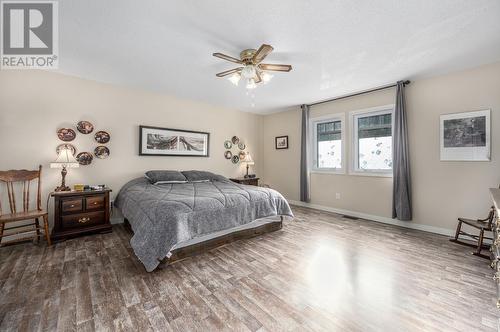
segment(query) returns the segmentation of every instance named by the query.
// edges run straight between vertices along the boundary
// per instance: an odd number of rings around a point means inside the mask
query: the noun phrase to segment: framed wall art
[[[275,137],[275,149],[288,149],[288,136],[277,136],[279,137]]]
[[[139,155],[160,156],[184,156],[207,157],[209,156],[209,133],[203,132],[175,129],[157,127],[139,126]]]
[[[491,110],[486,110],[440,115],[440,157],[441,161],[490,161],[490,155],[491,136],[490,131],[490,116]]]

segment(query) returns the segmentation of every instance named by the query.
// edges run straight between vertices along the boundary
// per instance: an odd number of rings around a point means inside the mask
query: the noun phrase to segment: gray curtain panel
[[[309,140],[309,106],[304,104],[305,105],[301,105],[302,114],[301,135],[301,150],[300,173],[300,200],[303,202],[310,202],[309,179],[309,164],[308,160],[309,156],[309,146],[308,142]]]
[[[394,133],[393,141],[394,146],[393,155],[393,194],[392,217],[400,220],[407,221],[412,219],[411,181],[410,168],[408,135],[407,122],[407,117],[405,103],[404,85],[403,81],[398,81],[397,85],[396,102],[395,106]]]

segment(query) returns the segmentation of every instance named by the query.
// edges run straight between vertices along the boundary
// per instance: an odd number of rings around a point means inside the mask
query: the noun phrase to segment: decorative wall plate
[[[224,147],[227,149],[231,149],[232,148],[232,144],[230,140],[226,140],[224,143]]]
[[[228,150],[229,151],[225,151],[224,156],[226,159],[231,159],[232,157],[232,152]]]
[[[59,139],[65,142],[73,141],[76,137],[76,133],[73,129],[69,128],[61,128],[57,130],[57,134]]]
[[[231,140],[234,145],[238,145],[240,140],[239,139],[237,136],[233,136]]]
[[[89,152],[80,152],[76,157],[80,165],[88,165],[92,163],[93,157]]]
[[[76,148],[72,144],[66,143],[65,143],[57,146],[56,151],[58,155],[61,149],[66,146],[72,151],[72,155],[75,156],[76,152]]]
[[[239,156],[235,155],[233,155],[231,160],[233,164],[237,164],[239,161]]]
[[[239,159],[240,161],[244,161],[246,157],[246,153],[242,151],[240,151],[239,154]]]
[[[245,150],[246,146],[245,143],[241,142],[238,144],[238,148],[241,150]]]
[[[94,150],[94,154],[97,158],[102,159],[106,159],[110,154],[110,150],[105,146],[97,146]]]
[[[108,143],[110,140],[110,135],[108,132],[104,131],[100,131],[96,132],[94,137],[97,142],[103,144]]]
[[[94,126],[88,121],[79,121],[77,124],[77,129],[80,133],[84,134],[88,134],[92,132],[94,130]]]

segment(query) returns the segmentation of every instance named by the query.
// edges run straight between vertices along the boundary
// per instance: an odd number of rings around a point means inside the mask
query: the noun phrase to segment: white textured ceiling
[[[98,81],[140,88],[242,110],[260,113],[271,112],[279,108],[325,99],[407,78],[411,79],[435,75],[500,60],[500,0],[280,0],[276,1],[194,0],[167,1],[163,0],[60,0],[59,4],[60,36],[60,72]],[[258,87],[247,96],[244,86],[236,87],[225,79],[216,78],[214,73],[235,67],[231,63],[212,57],[212,52],[220,52],[235,56],[244,48],[257,48],[263,43],[269,43],[276,49],[264,62],[293,64],[291,73],[277,73],[268,85]]]

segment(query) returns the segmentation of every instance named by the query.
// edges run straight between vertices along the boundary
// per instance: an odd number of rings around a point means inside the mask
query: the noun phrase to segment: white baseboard
[[[367,214],[365,213],[341,209],[310,203],[305,203],[300,201],[288,200],[289,204],[330,212],[369,220],[386,224],[394,225],[412,229],[414,229],[432,233],[449,236],[454,236],[454,231],[449,229],[414,223],[411,221],[402,221],[395,219]]]

